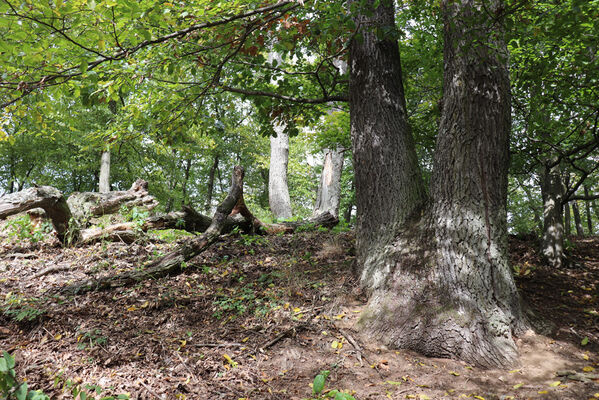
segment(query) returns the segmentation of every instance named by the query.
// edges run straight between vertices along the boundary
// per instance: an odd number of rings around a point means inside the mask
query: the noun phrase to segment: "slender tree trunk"
[[[377,337],[394,346],[412,349],[431,356],[456,357],[480,366],[504,366],[513,364],[518,356],[512,336],[528,328],[508,261],[506,210],[510,120],[510,91],[507,67],[507,52],[502,33],[503,29],[495,18],[504,4],[498,1],[468,0],[457,2],[444,0],[442,4],[444,19],[445,57],[443,111],[435,153],[434,170],[431,180],[431,199],[427,207],[421,207],[424,197],[421,178],[416,165],[410,169],[406,160],[416,160],[412,149],[382,148],[386,143],[378,131],[371,128],[380,118],[384,103],[394,103],[388,87],[382,84],[377,91],[364,86],[360,92],[377,111],[363,105],[374,118],[369,124],[359,125],[360,119],[352,115],[352,124],[359,220],[358,237],[365,235],[368,243],[376,242],[380,236],[388,246],[377,249],[376,256],[360,254],[366,263],[362,276],[362,283],[371,295],[368,306],[361,319],[362,326]],[[353,42],[350,49],[351,81],[366,76],[379,80],[392,65],[388,60],[380,71],[376,52],[396,44],[362,31],[365,40]],[[393,14],[392,1],[383,1],[370,17],[359,21],[366,29],[374,24],[383,32],[393,32]],[[388,187],[378,188],[383,170],[389,170],[394,182],[387,182],[397,191],[385,196]],[[373,60],[366,65],[360,64],[360,55],[354,48],[369,45]],[[400,71],[397,47],[389,47],[388,54],[396,58],[395,75]],[[350,90],[350,107],[361,103],[354,96],[355,85]],[[395,137],[411,136],[405,127],[395,131]],[[363,170],[375,170],[370,182],[364,180]],[[362,135],[372,138],[366,150],[361,145]],[[379,159],[362,158],[364,152],[381,155]],[[399,101],[396,114],[405,115],[405,106]],[[385,228],[394,233],[395,241],[388,241],[389,233],[379,231]],[[363,204],[363,196],[381,199]],[[395,158],[404,162],[389,169]],[[376,91],[384,98],[380,105]]]
[[[523,189],[527,197],[527,201],[529,205],[529,207],[533,213],[534,220],[537,226],[538,231],[537,232],[537,236],[539,232],[543,233],[543,223],[538,207],[536,207],[532,194],[529,188],[525,185],[521,184],[521,186]]]
[[[565,232],[565,236],[567,237],[571,236],[571,217],[570,202],[566,202],[564,205],[564,216]]]
[[[563,214],[563,185],[559,165],[552,166],[546,165],[543,170],[541,181],[541,189],[544,207],[544,224],[542,246],[541,252],[543,256],[550,265],[555,268],[559,268],[563,266],[565,262],[564,243],[564,227],[562,218]]]
[[[352,197],[349,202],[348,201],[347,207],[344,213],[344,221],[348,224],[350,223],[351,219],[352,212],[354,204],[354,198],[352,195]],[[354,181],[352,180],[351,184],[350,193],[354,193]]]
[[[111,159],[110,147],[107,144],[106,147],[103,151],[101,155],[101,162],[100,167],[98,191],[101,193],[106,193],[111,191],[110,179]],[[108,101],[108,107],[115,117],[117,113],[117,103],[113,100]]]
[[[579,206],[577,200],[573,200],[575,201],[572,201],[572,206],[577,236],[581,237],[584,236],[584,232],[581,218]]]
[[[341,189],[341,176],[343,168],[344,156],[344,148],[339,148],[335,149],[327,149],[323,150],[324,156],[323,168],[321,176],[315,204],[312,216],[316,216],[328,212],[335,217],[338,217]]]
[[[564,219],[563,219],[565,227],[565,238],[570,237],[572,233],[571,226],[571,221],[570,202],[563,202],[563,207]],[[566,193],[569,187],[570,181],[570,177],[568,173],[565,173],[563,179],[564,184],[563,193]]]
[[[585,208],[587,220],[587,226],[589,235],[593,235],[593,227],[591,209],[591,205],[592,201],[590,200],[586,200],[585,203]],[[590,195],[589,189],[587,185],[584,185],[584,189],[585,197],[589,197]]]
[[[208,181],[207,188],[207,196],[205,208],[205,212],[210,212],[212,207],[212,201],[214,186],[215,175],[218,169],[219,161],[219,156],[218,154],[214,156],[213,163],[209,171]]]
[[[188,157],[185,161],[184,180],[183,178],[182,187],[182,205],[185,205],[187,202],[187,188],[189,180],[191,167],[192,165],[192,159]]]
[[[285,124],[281,123],[275,123],[274,127],[277,137],[270,137],[270,144],[271,150],[270,159],[269,182],[269,203],[271,211],[276,219],[290,219],[292,216],[291,205],[287,182],[287,172],[289,152],[289,136],[284,132]]]
[[[102,153],[101,158],[100,172],[99,181],[99,193],[105,193],[110,192],[111,188],[110,187],[110,175],[111,155],[110,151],[107,147]]]

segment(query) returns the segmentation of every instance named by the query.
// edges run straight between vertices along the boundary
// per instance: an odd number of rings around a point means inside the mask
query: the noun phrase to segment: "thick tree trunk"
[[[573,201],[572,202],[572,206],[576,231],[577,236],[581,237],[584,236],[584,231],[581,218],[579,206],[577,201],[575,200]]]
[[[551,267],[558,268],[563,266],[566,259],[564,251],[564,229],[562,217],[563,193],[563,186],[559,165],[546,165],[542,171],[541,184],[541,189],[544,207],[544,222],[543,237],[541,251],[542,255]]]
[[[102,152],[101,157],[101,161],[99,179],[99,193],[105,193],[110,192],[111,189],[110,184],[110,174],[111,154],[108,148]]]
[[[590,200],[586,200],[585,203],[585,209],[587,221],[587,227],[589,234],[589,235],[593,235],[593,227],[591,211],[591,205],[592,201]],[[590,194],[589,189],[587,185],[584,185],[584,189],[585,197],[590,197]]]
[[[564,218],[565,232],[565,236],[567,237],[571,236],[571,217],[570,202],[566,202],[563,207],[564,209]]]
[[[341,176],[343,168],[344,156],[344,149],[338,148],[336,149],[326,149],[323,151],[324,155],[323,169],[322,171],[314,209],[312,214],[314,217],[327,212],[334,216],[338,216],[339,212],[340,195],[341,191]]]
[[[289,136],[284,132],[285,124],[281,123],[275,123],[274,127],[277,137],[270,137],[270,145],[271,149],[270,158],[269,183],[269,203],[271,211],[276,219],[290,219],[292,216],[291,205],[287,182],[287,172],[289,152]]]
[[[0,219],[29,210],[36,208],[41,208],[46,212],[46,216],[51,220],[55,230],[61,243],[66,244],[70,241],[77,241],[79,234],[75,226],[70,225],[71,217],[71,211],[61,192],[54,188],[49,186],[42,186],[40,187],[34,187],[0,197]]]
[[[374,0],[369,0],[365,6],[372,9],[372,14],[365,12],[355,18],[356,25],[361,27],[361,38],[352,40],[350,47],[350,119],[355,177],[357,218],[357,253],[358,263],[363,269],[362,280],[365,287],[375,286],[379,276],[377,272],[382,261],[381,249],[392,241],[402,224],[423,205],[426,197],[424,185],[419,167],[413,138],[409,129],[401,73],[400,55],[396,39],[393,35],[378,40],[375,30],[390,33],[396,32],[393,5],[389,0],[382,1],[380,7],[373,9]],[[362,2],[355,1],[360,7]]]
[[[401,198],[413,199],[415,181],[406,180],[398,189],[399,196],[383,197],[385,207],[358,209],[363,218],[370,213],[386,213],[387,218],[376,224],[390,227],[397,236],[394,242],[378,251],[378,260],[367,263],[362,275],[362,283],[371,295],[368,307],[361,320],[364,328],[391,345],[415,350],[431,356],[456,357],[480,366],[508,366],[517,360],[517,350],[512,336],[528,328],[508,261],[506,210],[510,120],[510,95],[507,68],[507,51],[502,39],[502,27],[492,18],[502,5],[499,1],[485,2],[486,9],[479,0],[456,2],[443,0],[445,59],[443,112],[435,154],[434,170],[431,182],[431,200],[427,208],[419,208],[420,202],[401,202]],[[376,162],[355,158],[356,179],[363,168],[385,168],[389,158],[410,159],[415,155],[389,152]],[[376,185],[361,181],[357,195],[377,197]],[[389,219],[388,208],[391,201],[418,213],[394,212]],[[394,10],[384,0],[374,16],[384,12],[391,24]],[[377,227],[360,222],[358,237],[368,228],[367,236]],[[380,72],[366,66],[362,73],[380,77]],[[369,143],[371,153],[378,153],[379,140]],[[392,173],[400,175],[406,171],[392,169]],[[353,58],[350,63],[354,69],[359,63]]]
[[[90,218],[117,212],[121,206],[131,207],[142,207],[150,210],[157,206],[158,202],[148,193],[148,183],[142,179],[138,179],[128,191],[114,191],[106,193],[82,192],[75,192],[66,200],[74,217],[80,221],[83,221]]]
[[[218,169],[219,161],[219,156],[215,154],[214,158],[213,163],[210,169],[209,174],[207,186],[207,195],[205,209],[206,212],[210,212],[212,207],[212,200],[214,188],[215,174]]]

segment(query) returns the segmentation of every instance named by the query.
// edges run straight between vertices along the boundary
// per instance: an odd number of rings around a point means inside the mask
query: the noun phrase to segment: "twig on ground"
[[[304,323],[290,328],[281,333],[274,338],[258,348],[261,352],[271,347],[278,342],[293,333],[296,334],[297,332],[298,331],[306,328],[308,324]]]
[[[64,270],[68,270],[72,267],[69,265],[55,265],[50,267],[49,267],[42,270],[33,275],[32,278],[36,279],[37,278],[57,272],[66,271]]]
[[[163,400],[163,398],[161,397],[153,391],[150,387],[146,385],[143,381],[139,380],[138,383],[142,385],[146,390],[150,394],[156,398],[160,400]]]

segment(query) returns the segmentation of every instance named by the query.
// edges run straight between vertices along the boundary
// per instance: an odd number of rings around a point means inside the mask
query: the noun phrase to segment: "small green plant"
[[[20,240],[28,240],[32,243],[36,243],[43,240],[53,229],[52,224],[45,220],[38,228],[33,224],[29,215],[25,214],[13,219],[7,223],[4,229],[8,231],[8,236]]]
[[[80,332],[77,340],[78,340],[77,348],[81,350],[88,348],[92,348],[98,345],[103,346],[107,341],[107,337],[101,335],[102,332],[98,329],[93,330],[84,332]]]
[[[63,392],[70,392],[74,399],[89,400],[95,400],[97,395],[98,396],[107,391],[101,387],[102,386],[89,384],[81,385],[76,383],[69,379],[64,379],[62,371],[54,377],[54,387],[57,388],[60,386]],[[113,400],[130,399],[130,394],[117,394],[119,395],[114,395],[99,397],[98,400]]]
[[[331,372],[327,370],[322,370],[314,379],[312,385],[312,393],[313,397],[308,398],[307,400],[326,400],[330,399],[337,400],[356,400],[355,397],[345,392],[335,389],[325,392],[325,386],[326,380]]]
[[[149,230],[148,233],[150,236],[156,238],[160,240],[168,243],[172,243],[180,239],[184,238],[193,237],[194,235],[188,232],[182,230],[172,229],[166,229],[164,230]]]
[[[340,220],[338,224],[331,229],[332,234],[333,233],[336,233],[347,232],[351,230],[351,226],[344,220]]]
[[[316,225],[313,223],[308,223],[300,225],[296,228],[295,232],[308,232],[315,231],[316,229]]]
[[[5,351],[4,350],[1,358],[0,356],[0,394],[2,399],[11,400],[9,399],[24,400],[50,400],[50,398],[41,391],[29,391],[28,386],[26,382],[19,383],[16,378],[16,374],[14,369],[15,365],[15,358]]]
[[[265,244],[266,240],[263,236],[247,234],[240,234],[240,238],[239,242],[245,246],[260,245]]]
[[[214,311],[213,316],[218,319],[222,318],[224,314],[228,314],[233,313],[239,315],[244,314],[248,309],[249,305],[254,304],[256,297],[254,292],[248,288],[243,288],[236,296],[220,295],[213,301]]]
[[[20,295],[10,292],[6,294],[2,307],[3,314],[18,322],[26,321],[33,322],[45,314],[46,310],[40,307],[39,304],[40,300],[35,298],[27,298]]]
[[[138,207],[127,208],[129,207],[122,205],[119,212],[127,222],[134,222],[135,226],[139,228],[144,224],[149,215],[149,211]]]
[[[521,277],[527,276],[531,274],[537,268],[534,266],[527,261],[522,264],[514,264],[512,267],[515,275]]]

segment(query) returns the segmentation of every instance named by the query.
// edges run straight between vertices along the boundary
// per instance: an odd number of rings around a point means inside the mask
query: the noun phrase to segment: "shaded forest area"
[[[26,240],[17,245],[5,233],[0,258],[0,287],[3,294],[0,330],[0,347],[15,355],[17,376],[54,399],[69,398],[74,387],[86,388],[92,395],[97,386],[104,396],[126,394],[138,399],[212,398],[237,399],[304,399],[313,397],[311,383],[322,370],[330,371],[324,391],[343,390],[359,399],[457,399],[461,398],[508,399],[588,399],[599,391],[599,300],[596,295],[599,272],[598,238],[572,238],[574,267],[555,270],[540,261],[535,240],[515,236],[510,239],[511,260],[517,284],[527,303],[544,319],[546,331],[541,335],[529,332],[517,340],[522,362],[512,370],[478,368],[463,362],[425,357],[410,351],[388,349],[357,330],[360,312],[367,302],[352,273],[355,266],[355,240],[353,232],[331,232],[321,229],[287,235],[259,236],[234,233],[221,237],[209,250],[189,262],[184,272],[178,276],[146,281],[120,289],[78,295],[47,296],[49,292],[73,282],[138,270],[140,266],[169,252],[189,235],[183,231],[159,231],[136,243],[102,242],[87,246],[62,249],[52,237],[33,244]]]

